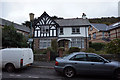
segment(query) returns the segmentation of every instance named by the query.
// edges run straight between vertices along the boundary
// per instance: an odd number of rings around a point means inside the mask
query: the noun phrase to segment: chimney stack
[[[29,13],[30,19],[30,21],[33,21],[34,19],[34,14],[33,13]]]
[[[85,12],[84,14],[83,12],[82,17],[83,19],[87,19]]]

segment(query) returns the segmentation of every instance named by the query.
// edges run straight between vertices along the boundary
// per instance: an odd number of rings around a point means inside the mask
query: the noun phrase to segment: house
[[[82,49],[87,49],[88,45],[88,28],[90,25],[89,21],[85,17],[83,18],[64,19],[57,19],[53,20],[45,11],[40,17],[37,18],[39,19],[34,20],[34,26],[33,24],[34,30],[33,29],[34,41],[34,49],[46,49],[46,48],[51,46],[51,43],[52,39],[57,39],[58,45],[58,47],[64,47],[65,49],[66,50],[70,48],[71,47],[78,47]]]
[[[9,26],[12,25],[14,26],[14,29],[15,27],[18,33],[22,33],[23,35],[27,37],[29,35],[30,31],[31,30],[27,27],[23,25],[18,24],[7,20],[0,18],[0,28],[4,28],[5,25]]]
[[[113,24],[109,26],[108,26],[105,24],[101,24],[91,23],[91,26],[89,26],[89,32],[88,30],[89,37],[89,41],[95,43],[105,43],[110,41],[111,40],[118,38],[120,38],[120,22],[118,22]]]
[[[113,24],[109,26],[108,27],[108,31],[110,40],[112,40],[118,38],[120,39],[120,22],[118,22]]]
[[[88,35],[89,33],[89,41],[91,42],[102,43],[106,42],[106,41],[102,39],[107,38],[108,38],[108,31],[107,30],[108,26],[105,24],[100,24],[92,23],[90,27],[89,28]]]

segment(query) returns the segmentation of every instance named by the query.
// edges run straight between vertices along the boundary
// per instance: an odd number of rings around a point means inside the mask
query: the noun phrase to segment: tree
[[[56,39],[52,39],[51,43],[51,47],[54,52],[57,53],[58,47],[57,40]]]
[[[106,51],[107,53],[116,54],[120,54],[120,39],[115,39],[113,40],[109,43],[106,45]]]
[[[16,29],[12,26],[14,25],[9,25],[11,26],[4,26],[4,28],[2,30],[2,46],[5,47],[27,47],[27,41],[25,37],[20,33],[17,33]]]

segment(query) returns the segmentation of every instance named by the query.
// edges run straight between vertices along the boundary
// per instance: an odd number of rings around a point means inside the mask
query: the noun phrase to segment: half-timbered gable
[[[45,11],[34,23],[34,38],[38,38],[43,37],[41,38],[48,37],[57,37],[57,30],[58,24],[53,20],[51,18]]]

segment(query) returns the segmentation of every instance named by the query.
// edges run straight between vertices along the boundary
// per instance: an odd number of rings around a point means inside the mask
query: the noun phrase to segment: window
[[[91,40],[91,34],[89,34],[89,40]]]
[[[104,38],[104,32],[102,32],[102,38]]]
[[[48,33],[49,31],[49,26],[41,26],[41,32],[44,33]]]
[[[86,55],[84,54],[79,54],[77,55],[76,55],[71,58],[70,59],[70,60],[79,61],[86,61]]]
[[[108,37],[110,38],[110,30],[108,33]]]
[[[90,28],[91,32],[93,29],[93,27],[91,25]]]
[[[49,39],[40,39],[39,48],[42,49],[46,49],[46,48],[51,46],[51,40]]]
[[[103,62],[103,59],[96,55],[92,54],[87,54],[87,61],[96,62]]]
[[[63,33],[63,28],[60,28],[60,35],[64,34]]]
[[[80,28],[78,27],[73,27],[72,30],[72,34],[80,34]]]
[[[72,47],[75,47],[84,48],[84,39],[80,38],[73,38],[71,43]]]
[[[93,39],[96,39],[96,33],[93,33]]]

